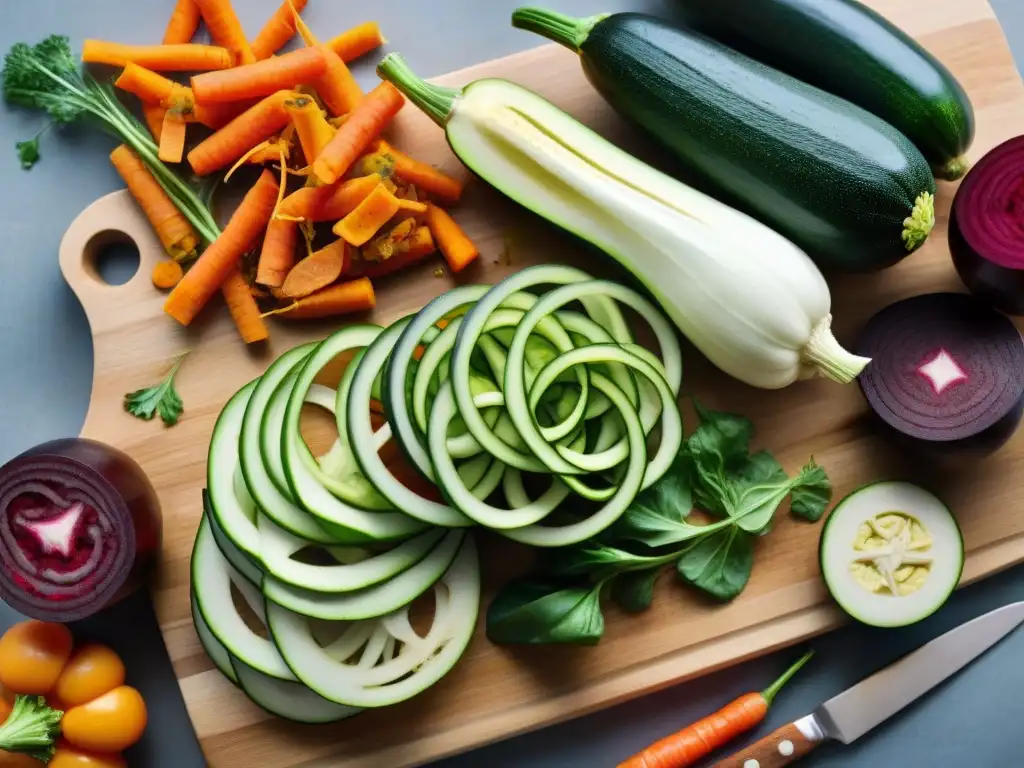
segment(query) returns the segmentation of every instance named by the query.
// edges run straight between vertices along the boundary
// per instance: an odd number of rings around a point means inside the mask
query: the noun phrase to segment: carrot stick
[[[397,213],[400,206],[399,202],[383,183],[379,184],[353,211],[334,225],[333,232],[354,246],[361,246],[371,239],[387,221]]]
[[[292,6],[298,14],[306,7],[307,0],[286,0],[268,20],[252,44],[252,50],[256,60],[263,60],[268,58],[279,50],[292,39],[296,32],[296,25],[292,11]]]
[[[297,240],[297,222],[278,219],[272,219],[267,229],[259,259],[255,281],[258,284],[274,288],[280,287],[295,263],[295,251]]]
[[[404,104],[404,99],[400,92],[388,82],[383,82],[367,95],[352,112],[331,141],[316,160],[313,167],[314,173],[322,183],[329,184],[341,177],[394,117]]]
[[[82,61],[86,63],[106,64],[117,67],[125,67],[130,61],[151,70],[162,71],[218,70],[232,67],[231,54],[226,48],[195,44],[155,45],[127,45],[93,39],[86,39],[83,45]]]
[[[114,84],[118,88],[138,96],[142,101],[161,103],[170,98],[174,90],[175,82],[157,73],[140,66],[133,62],[128,62]]]
[[[127,145],[120,145],[110,155],[111,161],[150,223],[166,252],[176,261],[194,257],[198,243],[198,238],[192,226],[153,176],[144,162]]]
[[[283,128],[289,121],[288,115],[284,108],[284,103],[295,95],[289,91],[280,91],[267,97],[207,138],[189,152],[188,160],[194,172],[198,175],[203,176],[231,165],[253,147]]]
[[[201,15],[207,26],[214,41],[231,52],[233,66],[250,64],[256,61],[255,57],[246,36],[243,28],[229,0],[194,0],[199,8]]]
[[[426,222],[432,233],[449,266],[453,272],[459,272],[476,259],[480,253],[477,248],[455,221],[446,211],[432,204],[427,204]]]
[[[655,743],[620,764],[617,768],[686,768],[738,736],[762,722],[777,693],[789,680],[812,656],[814,652],[808,652],[762,693],[749,693],[741,696],[717,712]]]
[[[195,34],[200,21],[200,14],[199,9],[194,0],[178,0],[174,10],[171,15],[162,41],[164,45],[190,43]]]
[[[319,222],[336,220],[342,218],[352,211],[377,187],[381,180],[380,176],[372,174],[331,185],[301,188],[286,197],[279,208],[276,215],[280,217]]]
[[[382,34],[378,23],[373,21],[364,23],[343,32],[325,44],[341,57],[343,61],[349,62],[379,47],[387,42]]]
[[[420,189],[447,203],[453,203],[458,201],[463,191],[463,183],[423,162],[415,159],[401,152],[384,141],[380,139],[378,152],[391,157],[394,163],[394,175],[406,183],[413,184]]]
[[[151,275],[151,279],[155,287],[165,290],[172,289],[182,279],[184,272],[179,262],[172,260],[163,260],[154,265]]]
[[[159,143],[161,136],[163,122],[167,109],[159,104],[147,103],[142,103],[142,110],[145,121],[155,141]]]
[[[364,93],[343,60],[330,47],[321,47],[328,65],[323,75],[316,82],[314,87],[332,116],[337,116],[351,112],[364,97]]]
[[[340,275],[344,267],[349,246],[344,240],[340,239],[300,261],[289,272],[281,288],[281,293],[284,297],[297,299],[305,297],[333,283]]]
[[[343,278],[352,279],[358,277],[365,277],[373,279],[379,278],[401,270],[406,267],[419,262],[437,251],[429,227],[418,227],[411,237],[404,241],[391,257],[377,261],[366,259],[353,260],[347,271],[343,273]]]
[[[204,105],[228,102],[269,95],[279,90],[314,82],[326,71],[327,59],[322,50],[317,48],[304,48],[277,57],[219,72],[208,72],[192,77],[191,84],[197,102]]]
[[[295,303],[273,313],[289,320],[326,318],[351,313],[372,310],[376,304],[374,291],[370,279],[360,278],[351,281],[331,286],[296,301]]]
[[[256,183],[248,192],[220,236],[207,248],[164,303],[164,311],[183,325],[189,325],[195,317],[238,265],[243,254],[266,228],[277,202],[279,186],[274,176],[269,170],[265,170]]]
[[[221,291],[233,320],[243,340],[248,344],[264,341],[269,338],[269,333],[258,306],[241,272],[240,268],[237,264],[229,273],[221,287]]]
[[[285,102],[284,108],[288,113],[299,139],[299,144],[308,163],[312,163],[326,145],[335,134],[335,130],[327,121],[321,109],[314,99],[306,96],[299,96],[298,98]]]
[[[251,99],[241,101],[207,105],[193,104],[193,111],[196,121],[214,130],[218,130],[249,109],[259,103],[260,99]]]
[[[161,161],[171,163],[180,163],[183,158],[187,124],[181,113],[169,108],[165,113],[162,126],[161,136],[158,149],[158,157]]]

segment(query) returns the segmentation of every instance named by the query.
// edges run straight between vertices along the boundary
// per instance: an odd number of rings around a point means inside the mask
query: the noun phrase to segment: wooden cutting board
[[[298,727],[266,715],[221,677],[201,650],[189,616],[189,555],[201,509],[207,446],[215,418],[228,397],[290,346],[323,336],[332,326],[276,323],[268,349],[245,349],[222,306],[210,307],[193,327],[184,331],[160,312],[163,296],[149,284],[149,269],[160,254],[158,243],[126,192],[111,194],[88,208],[69,229],[59,253],[64,274],[83,305],[93,332],[95,364],[92,399],[82,434],[123,448],[140,462],[159,491],[165,517],[164,565],[153,590],[158,615],[187,705],[212,766],[391,768],[415,765],[604,707],[803,639],[842,623],[820,583],[816,556],[819,527],[781,517],[775,530],[758,544],[753,579],[742,596],[727,606],[713,605],[665,576],[649,612],[630,618],[608,608],[606,635],[597,648],[497,648],[480,632],[455,670],[432,690],[402,705],[334,726]],[[969,552],[964,581],[976,579],[1024,559],[1024,434],[982,464],[933,475],[877,438],[859,390],[822,381],[805,382],[780,392],[754,391],[718,373],[691,348],[686,346],[684,387],[713,407],[749,414],[759,428],[758,447],[770,448],[791,472],[812,455],[829,470],[838,497],[871,480],[888,477],[923,481],[947,499],[960,518]],[[1000,27],[985,0],[933,0],[922,14],[919,0],[869,0],[871,4],[915,36],[949,66],[967,88],[977,111],[978,135],[971,153],[972,160],[1024,127],[1024,91]],[[456,215],[483,250],[479,264],[459,281],[492,282],[535,261],[565,261],[597,269],[592,256],[521,211],[480,182],[472,182]],[[848,343],[871,314],[898,298],[934,290],[963,290],[948,259],[945,225],[955,185],[941,184],[937,204],[938,225],[925,247],[897,267],[878,274],[831,279],[838,337]],[[633,149],[650,148],[609,109],[586,82],[574,54],[549,45],[442,77],[455,86],[486,76],[504,76],[536,90],[609,137]],[[172,429],[130,418],[122,410],[123,393],[160,381],[176,355],[191,348],[177,380],[187,407],[182,422]],[[449,276],[435,278],[435,262],[378,284],[379,307],[372,319],[383,324],[416,309],[455,283]],[[461,174],[439,130],[410,106],[401,113],[392,138],[406,152]],[[142,255],[140,271],[123,286],[112,287],[100,280],[94,264],[105,243],[119,239],[133,240]],[[525,552],[491,543],[484,578],[491,592],[509,574],[526,566]]]

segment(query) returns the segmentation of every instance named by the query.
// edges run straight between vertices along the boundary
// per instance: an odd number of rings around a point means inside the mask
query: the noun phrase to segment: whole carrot
[[[285,102],[296,95],[289,91],[279,91],[256,104],[200,143],[189,152],[188,161],[196,174],[202,176],[229,166],[258,144],[282,129],[290,119],[284,108]]]
[[[195,256],[198,240],[194,229],[154,177],[145,164],[127,145],[120,145],[111,154],[109,158],[153,228],[166,252],[175,260],[182,260]]]
[[[173,10],[162,41],[164,45],[189,43],[194,36],[200,21],[200,14],[199,9],[194,0],[179,0]]]
[[[82,61],[86,63],[106,64],[117,67],[125,67],[130,61],[151,70],[162,71],[218,70],[233,66],[230,51],[222,47],[194,44],[154,45],[128,45],[93,39],[86,39],[83,44]]]
[[[206,72],[192,77],[191,84],[197,102],[205,105],[236,101],[269,95],[276,91],[314,82],[326,71],[327,59],[320,48],[304,48],[270,59],[224,71]]]
[[[308,0],[286,0],[268,20],[252,44],[252,51],[257,60],[267,59],[283,47],[296,33],[296,24],[293,16],[292,7],[299,14],[305,7]]]
[[[214,41],[230,51],[232,56],[232,65],[247,64],[253,64],[256,60],[241,24],[229,0],[194,0],[199,8],[201,15],[207,26]]]
[[[733,701],[717,712],[655,743],[620,764],[617,768],[686,768],[738,736],[761,723],[779,690],[814,656],[811,650],[803,656],[766,689],[759,693],[748,693]]]
[[[327,42],[328,46],[333,50],[347,63],[383,45],[386,41],[382,34],[378,23],[372,21],[363,23],[344,32]]]
[[[394,86],[384,81],[363,98],[313,164],[314,173],[321,183],[330,184],[346,173],[355,161],[379,135],[404,105],[404,98]]]
[[[247,249],[264,232],[276,205],[279,188],[278,182],[269,170],[265,170],[256,183],[248,192],[219,237],[204,252],[174,289],[164,304],[164,311],[183,325],[189,325],[214,294],[220,289]]]

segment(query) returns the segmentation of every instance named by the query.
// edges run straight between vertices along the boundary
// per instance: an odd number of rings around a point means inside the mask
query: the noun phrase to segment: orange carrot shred
[[[258,306],[237,264],[227,276],[221,287],[221,291],[239,333],[246,344],[251,344],[269,339],[269,332],[262,317]]]
[[[198,243],[198,238],[192,226],[153,176],[146,164],[127,145],[120,145],[111,154],[109,158],[153,228],[165,251],[175,260],[182,260],[194,257]]]
[[[327,287],[272,313],[288,320],[317,319],[370,310],[376,306],[375,294],[370,280],[365,277]]]
[[[284,297],[298,299],[309,295],[333,283],[341,274],[345,265],[346,255],[349,247],[345,241],[340,239],[298,262],[288,274],[281,288],[281,293]]]
[[[378,23],[373,21],[363,23],[344,32],[329,41],[327,45],[339,55],[344,62],[349,62],[383,45],[386,41],[382,34]]]
[[[164,260],[156,263],[153,268],[151,275],[152,281],[155,287],[165,290],[173,289],[183,277],[184,272],[179,262],[172,260]]]
[[[231,53],[222,47],[194,44],[156,45],[127,45],[92,39],[86,39],[83,44],[82,61],[86,63],[106,64],[117,67],[125,67],[130,61],[151,70],[164,71],[216,70],[226,69],[232,66]]]
[[[257,60],[267,59],[287,44],[296,33],[296,25],[293,17],[292,5],[296,12],[301,12],[307,4],[307,0],[286,0],[268,20],[252,44],[252,51]]]
[[[236,101],[269,95],[278,90],[292,88],[297,85],[315,82],[327,69],[327,58],[320,48],[304,48],[269,59],[223,71],[207,72],[192,77],[191,83],[196,102],[204,105]]]
[[[426,222],[432,233],[449,266],[453,272],[459,272],[475,260],[479,255],[479,251],[461,228],[447,212],[433,204],[427,203]]]
[[[197,145],[188,153],[188,160],[195,174],[202,176],[229,166],[258,144],[282,129],[289,119],[283,103],[295,95],[289,91],[280,91],[267,97]]]
[[[194,0],[199,7],[202,18],[205,22],[213,38],[217,43],[230,51],[232,58],[232,66],[242,65],[254,63],[256,60],[243,28],[229,0]]]
[[[295,263],[295,254],[297,242],[297,224],[293,221],[273,219],[267,228],[257,268],[255,283],[274,288],[280,288]]]
[[[394,165],[394,175],[402,181],[415,185],[420,189],[446,203],[453,203],[458,201],[464,191],[462,182],[423,162],[410,157],[381,140],[378,151],[382,154],[392,158]]]
[[[278,183],[271,171],[265,170],[256,183],[249,191],[216,241],[207,248],[167,299],[163,310],[184,325],[190,324],[213,295],[223,284],[232,270],[237,267],[243,254],[266,229],[277,201]]]
[[[183,158],[187,124],[181,113],[169,109],[165,112],[158,151],[158,156],[161,161],[171,163],[180,163]]]
[[[387,82],[383,82],[363,98],[319,156],[313,165],[314,172],[321,183],[330,184],[345,174],[355,161],[379,135],[404,105],[404,98],[394,86]]]
[[[200,20],[200,14],[199,9],[194,0],[178,0],[169,20],[162,42],[166,45],[175,44],[183,44],[191,42],[197,30]]]

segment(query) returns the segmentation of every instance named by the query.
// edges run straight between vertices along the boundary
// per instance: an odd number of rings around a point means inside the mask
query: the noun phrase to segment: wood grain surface
[[[223,306],[211,306],[189,330],[182,329],[160,312],[163,296],[149,283],[149,269],[161,253],[157,241],[125,192],[107,196],[88,208],[69,229],[59,254],[63,273],[85,308],[94,341],[94,386],[82,434],[123,448],[140,462],[158,489],[166,521],[163,563],[153,594],[163,631],[191,716],[212,766],[391,768],[416,765],[613,704],[812,636],[842,623],[821,584],[816,560],[819,527],[781,517],[773,533],[758,543],[753,579],[742,596],[727,606],[713,605],[667,576],[659,584],[654,606],[642,616],[628,617],[608,608],[606,636],[596,648],[504,648],[492,646],[480,632],[455,670],[429,692],[395,708],[368,713],[347,723],[324,727],[293,726],[265,714],[220,676],[200,648],[189,617],[189,556],[201,509],[208,441],[216,416],[230,395],[289,347],[325,335],[333,325],[275,322],[267,349],[245,350]],[[684,390],[699,395],[708,406],[747,413],[758,426],[757,446],[771,449],[791,472],[812,455],[829,470],[838,498],[864,483],[884,477],[922,481],[946,499],[959,516],[969,552],[964,581],[974,580],[1024,559],[1024,511],[1019,502],[1024,484],[1024,436],[1019,435],[986,463],[937,473],[905,456],[878,438],[858,388],[814,380],[777,392],[752,390],[718,372],[686,345]],[[979,130],[970,156],[974,159],[1024,126],[1024,91],[1001,30],[986,0],[933,0],[923,13],[919,0],[871,0],[871,4],[920,40],[952,69],[972,96]],[[560,260],[601,272],[592,255],[519,210],[481,182],[473,181],[455,215],[481,247],[482,258],[459,282],[492,282],[532,262]],[[872,313],[899,298],[932,290],[963,290],[948,258],[946,221],[955,186],[942,183],[939,188],[936,228],[925,247],[897,267],[870,276],[830,277],[838,338],[849,344]],[[613,140],[656,162],[647,143],[615,117],[584,79],[575,55],[550,45],[440,78],[457,86],[481,77],[502,76],[533,88]],[[176,355],[192,349],[177,379],[187,410],[176,428],[136,420],[122,412],[123,393],[160,381]],[[379,307],[371,319],[382,324],[416,309],[455,283],[448,275],[435,279],[435,263],[378,283]],[[463,173],[439,130],[410,106],[400,114],[390,138],[405,151],[456,173]],[[117,238],[134,240],[142,256],[140,271],[123,286],[106,286],[95,271],[95,259],[103,244]],[[529,564],[529,552],[484,537],[487,592]]]

